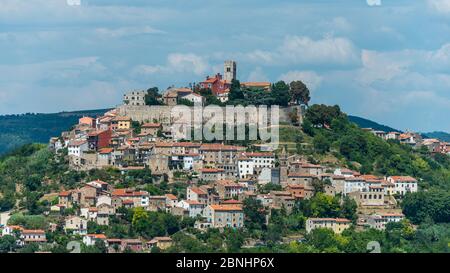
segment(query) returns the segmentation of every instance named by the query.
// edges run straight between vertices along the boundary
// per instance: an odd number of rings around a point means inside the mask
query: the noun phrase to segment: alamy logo
[[[266,106],[230,106],[222,107],[215,105],[210,105],[205,107],[199,106],[190,107],[182,105],[178,105],[173,107],[171,112],[172,128],[171,132],[174,139],[181,140],[194,140],[199,141],[226,140],[230,141],[243,140],[259,141],[270,144],[273,149],[277,149],[279,141],[279,106],[272,106],[269,108]]]
[[[381,253],[381,246],[379,242],[375,241],[371,241],[369,242],[368,243],[366,248],[369,252],[370,253]]]
[[[81,253],[81,243],[77,241],[71,241],[67,243],[66,249],[72,253]]]

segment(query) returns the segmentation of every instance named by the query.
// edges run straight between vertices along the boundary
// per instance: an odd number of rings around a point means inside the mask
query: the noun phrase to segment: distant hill
[[[388,132],[401,132],[401,131],[390,127],[385,125],[382,125],[373,121],[363,118],[349,115],[348,117],[351,122],[356,123],[359,127],[364,128],[371,128],[375,130],[383,131]]]
[[[446,132],[438,131],[433,132],[421,133],[423,137],[428,138],[435,138],[445,142],[450,142],[450,134]]]
[[[77,122],[80,117],[85,116],[98,116],[109,110],[107,109],[102,109],[100,110],[92,110],[54,113],[50,114],[34,114],[30,113],[17,115],[6,115],[0,116],[0,155],[13,149],[28,143],[48,143],[50,137],[60,135],[61,132],[68,129]]]

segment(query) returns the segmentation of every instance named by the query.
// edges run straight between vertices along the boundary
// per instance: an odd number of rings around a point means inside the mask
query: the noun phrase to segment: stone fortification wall
[[[122,105],[117,108],[120,116],[129,116],[132,120],[142,122],[157,122],[161,123],[165,125],[170,125],[172,122],[171,116],[171,112],[174,106],[159,105],[157,106],[140,106]],[[280,122],[286,122],[290,123],[291,121],[290,114],[296,112],[300,122],[302,121],[302,110],[300,106],[290,106],[288,107],[281,107],[279,112]]]

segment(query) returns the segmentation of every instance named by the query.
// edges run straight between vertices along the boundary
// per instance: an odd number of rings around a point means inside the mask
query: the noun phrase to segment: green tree
[[[274,104],[282,106],[287,106],[289,102],[290,98],[289,91],[289,86],[283,81],[278,81],[278,82],[272,85],[272,90],[271,95],[274,100]]]
[[[437,223],[450,223],[450,193],[446,191],[437,189],[433,189],[429,191],[421,191],[413,193],[407,193],[401,203],[402,208],[404,213],[407,218],[411,220],[414,224],[419,224],[423,222],[427,219],[431,219]]]
[[[306,238],[308,243],[312,245],[315,248],[322,252],[326,252],[331,253],[336,252],[340,252],[339,249],[340,245],[338,240],[337,237],[333,231],[333,230],[325,228],[316,228],[318,229],[314,229],[304,238]]]
[[[315,126],[318,127],[323,127],[331,125],[331,123],[334,119],[339,118],[344,116],[344,115],[340,110],[339,106],[335,105],[336,106],[329,106],[322,104],[317,104],[310,106],[306,112],[305,117],[308,120]]]
[[[313,141],[314,148],[318,153],[323,154],[329,151],[330,149],[331,144],[330,142],[323,134],[319,133],[314,136]]]
[[[290,94],[292,101],[296,102],[298,104],[302,103],[308,105],[309,102],[311,98],[310,97],[310,92],[307,86],[301,81],[292,81],[290,84]]]
[[[16,238],[13,236],[9,235],[5,235],[5,236],[0,237],[0,253],[2,253],[13,252],[17,247],[16,242]]]
[[[253,198],[248,198],[244,200],[243,209],[245,217],[244,218],[244,224],[247,229],[252,230],[260,230],[264,228],[266,220],[266,214],[265,210],[260,201]]]
[[[358,216],[357,215],[357,205],[356,201],[352,199],[347,196],[345,196],[343,200],[342,206],[340,214],[340,217],[348,219],[354,221],[356,221]]]
[[[145,96],[145,101],[146,105],[160,105],[162,104],[160,100],[161,96],[161,95],[159,92],[159,91],[158,87],[152,87],[147,90],[147,94]]]
[[[241,89],[240,81],[233,79],[231,83],[230,91],[228,95],[228,100],[231,102],[239,102],[245,99],[243,91]]]

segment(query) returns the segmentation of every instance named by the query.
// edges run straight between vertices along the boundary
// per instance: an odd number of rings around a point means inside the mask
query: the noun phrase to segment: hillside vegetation
[[[356,204],[348,199],[341,203],[338,198],[319,193],[312,198],[297,203],[289,216],[284,210],[272,210],[269,224],[264,223],[266,213],[260,204],[249,199],[244,203],[245,219],[245,229],[239,232],[228,230],[221,234],[216,228],[201,233],[191,228],[194,222],[184,221],[161,212],[150,213],[139,210],[124,211],[123,216],[114,218],[110,227],[90,225],[89,232],[101,232],[110,237],[142,236],[146,238],[168,234],[172,236],[175,244],[166,252],[367,252],[367,243],[371,241],[380,242],[384,252],[447,252],[450,235],[450,174],[450,160],[445,156],[432,157],[426,150],[416,151],[397,142],[387,142],[362,130],[348,120],[338,107],[312,106],[306,116],[306,120],[302,128],[287,127],[283,134],[295,143],[295,149],[299,149],[300,153],[318,161],[328,157],[334,157],[342,164],[365,173],[373,172],[380,175],[403,174],[418,177],[420,188],[427,190],[407,195],[401,204],[408,221],[388,224],[386,231],[367,230],[363,231],[347,230],[339,235],[320,228],[305,236],[302,242],[294,241],[283,243],[283,239],[303,233],[305,219],[309,217],[344,217],[355,220]],[[0,211],[14,210],[14,214],[10,221],[31,228],[44,228],[50,220],[42,215],[56,200],[44,198],[48,193],[56,192],[62,187],[69,189],[79,186],[81,181],[100,179],[111,183],[118,187],[136,187],[146,189],[153,195],[168,193],[183,196],[185,189],[183,185],[153,184],[151,173],[139,171],[124,176],[114,169],[95,170],[87,172],[69,171],[64,156],[56,156],[43,145],[30,143],[0,158]],[[264,246],[243,247],[250,238],[264,241]],[[58,237],[50,237],[51,241],[69,240],[58,232]],[[418,229],[413,229],[411,223],[416,224]]]

